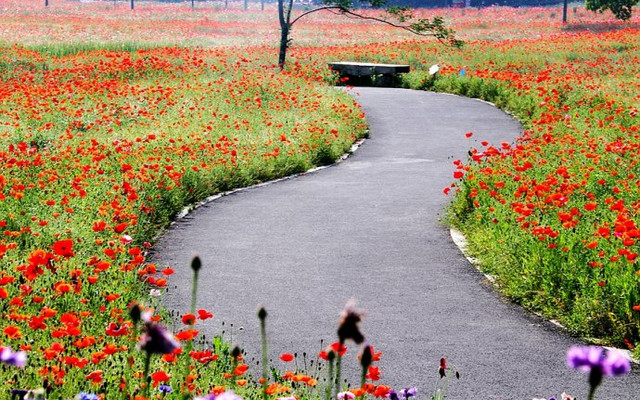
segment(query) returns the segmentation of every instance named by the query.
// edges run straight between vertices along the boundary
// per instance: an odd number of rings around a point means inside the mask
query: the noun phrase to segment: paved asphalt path
[[[338,165],[300,177],[236,193],[203,206],[173,225],[155,246],[154,262],[173,266],[177,272],[170,279],[171,290],[163,300],[168,307],[182,311],[188,310],[191,274],[188,261],[195,252],[204,260],[200,277],[198,306],[210,309],[216,317],[206,330],[208,334],[234,331],[232,340],[245,347],[249,360],[259,357],[259,331],[256,308],[260,302],[268,310],[267,328],[270,335],[270,356],[278,365],[281,352],[318,353],[321,341],[333,342],[339,314],[347,300],[354,299],[369,312],[360,327],[369,341],[381,355],[382,381],[397,389],[415,385],[424,393],[434,388],[440,356],[458,368],[462,379],[450,381],[449,399],[526,399],[555,395],[565,391],[585,400],[587,392],[586,376],[565,366],[565,350],[579,341],[498,296],[453,244],[448,229],[440,221],[449,198],[441,192],[452,180],[453,160],[465,158],[468,149],[484,139],[495,144],[512,141],[522,130],[517,122],[487,103],[455,96],[397,89],[359,88],[355,90],[369,120],[372,135],[353,156]],[[605,381],[599,391],[599,399],[640,399],[640,375],[637,369],[629,377]],[[351,344],[345,363],[355,385],[355,346]],[[464,138],[467,131],[475,133],[471,139]]]

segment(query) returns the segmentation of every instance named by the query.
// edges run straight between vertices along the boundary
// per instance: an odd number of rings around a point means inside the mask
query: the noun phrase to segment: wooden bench
[[[356,62],[331,62],[327,64],[332,70],[338,72],[342,78],[348,78],[347,83],[351,85],[364,85],[373,83],[374,76],[377,84],[386,84],[391,83],[397,74],[410,72],[410,65],[387,64],[383,64]]]

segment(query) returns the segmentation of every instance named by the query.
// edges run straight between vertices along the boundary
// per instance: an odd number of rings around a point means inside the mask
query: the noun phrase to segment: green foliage
[[[631,18],[633,6],[637,4],[639,0],[586,0],[586,8],[591,11],[599,12],[603,12],[608,9],[615,15],[617,19],[623,20],[627,20]]]
[[[386,7],[384,15],[376,16],[366,15],[359,12],[354,8],[369,5],[374,8],[382,7],[386,4],[386,0],[365,0],[354,4],[353,0],[323,0],[322,6],[305,12],[292,19],[291,13],[293,6],[293,0],[278,0],[278,8],[281,34],[278,65],[284,67],[286,56],[291,40],[289,36],[292,26],[300,19],[311,13],[323,10],[331,10],[349,17],[379,22],[400,29],[405,30],[420,36],[430,36],[455,48],[463,47],[463,42],[455,38],[455,32],[447,27],[443,18],[437,16],[431,19],[427,18],[422,18],[415,20],[413,10],[407,7],[395,6]]]

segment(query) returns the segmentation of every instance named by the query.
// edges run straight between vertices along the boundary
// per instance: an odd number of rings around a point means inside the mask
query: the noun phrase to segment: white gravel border
[[[215,195],[210,196],[203,200],[185,207],[176,216],[169,226],[174,224],[185,217],[192,211],[202,206],[212,202],[222,197],[237,193],[273,184],[275,183],[292,179],[319,171],[337,165],[345,160],[355,152],[365,141],[369,131],[366,131],[365,136],[353,143],[349,150],[345,153],[332,164],[316,167],[306,171],[294,174],[268,181],[219,193]],[[157,239],[160,235],[157,235],[153,240]]]
[[[477,270],[484,275],[484,277],[496,287],[500,286],[496,281],[495,277],[489,274],[484,273],[481,269],[481,266],[478,259],[470,256],[468,253],[468,242],[465,235],[460,231],[452,226],[450,229],[450,235],[454,243],[469,262]],[[636,364],[640,364],[640,360],[636,359],[632,356],[633,354],[630,350],[604,346],[603,347],[608,350],[617,351],[625,354],[630,361]],[[548,321],[557,327],[565,331],[568,329],[558,321],[554,319],[549,319],[538,313],[534,313],[535,315]]]

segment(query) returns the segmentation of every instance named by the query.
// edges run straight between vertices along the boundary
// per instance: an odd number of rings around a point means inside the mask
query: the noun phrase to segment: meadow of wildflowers
[[[3,394],[15,389],[17,397],[42,387],[50,398],[94,398],[93,392],[107,398],[221,395],[251,397],[325,397],[318,385],[325,375],[292,369],[255,383],[241,357],[219,338],[201,339],[198,328],[212,318],[215,310],[200,309],[179,318],[178,327],[169,335],[160,324],[172,322],[147,294],[150,289],[163,291],[172,270],[144,261],[154,236],[185,206],[214,193],[300,171],[332,161],[367,132],[362,113],[352,99],[331,88],[335,80],[325,62],[340,59],[410,63],[415,71],[402,78],[406,87],[446,91],[488,99],[521,117],[527,131],[516,143],[476,143],[469,134],[470,160],[457,160],[456,184],[443,190],[457,194],[451,211],[489,272],[498,276],[503,292],[526,306],[561,319],[572,332],[631,347],[640,340],[640,272],[638,266],[638,145],[638,63],[640,44],[636,18],[625,24],[577,9],[570,14],[570,25],[560,25],[558,9],[502,9],[421,11],[429,15],[445,15],[468,43],[462,51],[410,37],[379,25],[318,14],[296,27],[289,66],[281,73],[275,64],[277,35],[274,10],[222,10],[221,3],[199,3],[193,13],[186,4],[137,3],[134,13],[123,3],[52,1],[48,9],[39,1],[1,0],[0,23],[3,41],[0,57],[0,245],[1,361],[13,365],[1,368]],[[368,365],[361,387],[349,393],[410,398],[410,389],[400,393],[376,382],[376,366]],[[340,340],[318,358],[332,368],[332,358],[344,352]],[[434,63],[440,70],[428,73]]]

